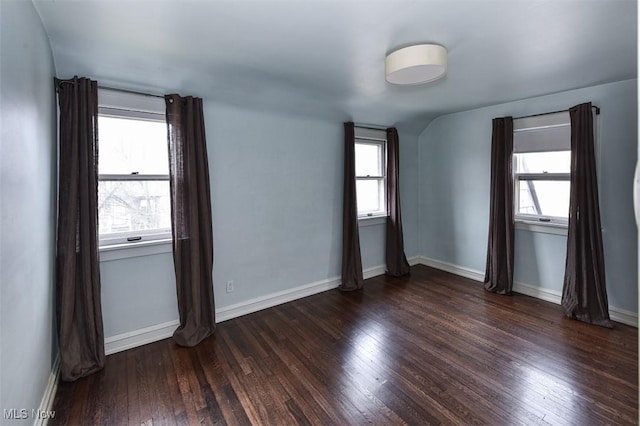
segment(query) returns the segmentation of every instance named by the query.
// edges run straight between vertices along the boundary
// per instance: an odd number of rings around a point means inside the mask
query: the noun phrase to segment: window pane
[[[356,143],[355,146],[356,168],[356,176],[382,176],[382,145],[378,144],[372,144]]]
[[[570,189],[570,181],[519,181],[519,204],[516,213],[568,218]]]
[[[372,179],[368,180],[356,180],[357,206],[358,213],[383,211],[384,209],[381,189],[383,181],[382,179]]]
[[[551,173],[570,173],[570,169],[571,151],[555,151],[553,152],[538,152],[514,154],[516,161],[516,173],[542,173],[546,172]]]
[[[141,174],[168,174],[168,160],[167,129],[166,122],[137,120],[122,118],[99,116],[98,122],[99,142],[99,174],[130,174],[135,171]]]
[[[98,188],[99,235],[123,232],[150,231],[150,230],[167,231],[171,229],[170,216],[170,206],[169,181],[100,181]]]

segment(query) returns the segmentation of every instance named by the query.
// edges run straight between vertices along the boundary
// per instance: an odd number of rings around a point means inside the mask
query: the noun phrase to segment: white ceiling
[[[97,79],[102,85],[159,93],[178,92],[245,107],[282,111],[289,114],[306,114],[421,129],[430,118],[444,113],[637,77],[637,6],[634,0],[468,1],[331,1],[327,0],[253,1],[42,1],[34,1],[51,41],[58,77],[78,75]],[[449,53],[449,72],[443,80],[420,86],[400,87],[387,84],[384,75],[384,55],[400,46],[431,41],[445,46]]]

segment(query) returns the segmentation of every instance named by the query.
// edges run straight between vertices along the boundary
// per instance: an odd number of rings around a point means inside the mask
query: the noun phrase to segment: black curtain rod
[[[364,124],[354,123],[354,127],[367,129],[376,130],[386,130],[386,129],[391,127],[392,126],[387,126],[387,127],[376,125]]]
[[[115,88],[106,86],[99,85],[98,88],[101,89],[110,90],[124,93],[128,93],[133,94],[164,99],[164,95],[158,95],[147,93],[130,90],[124,89]],[[56,85],[56,89],[61,84],[67,83],[71,83],[71,80],[64,80],[54,77],[54,81]]]
[[[110,87],[99,85],[98,87],[101,89],[109,90],[119,92],[133,94],[151,97],[160,98],[164,99],[164,95],[159,95],[142,92],[134,91],[132,90],[122,89]]]
[[[548,115],[560,113],[570,111],[567,109],[563,110],[561,110],[550,112],[535,114],[517,117],[512,118],[515,119],[520,119],[534,117]],[[592,104],[592,108],[594,108],[597,116],[600,114],[600,108]]]

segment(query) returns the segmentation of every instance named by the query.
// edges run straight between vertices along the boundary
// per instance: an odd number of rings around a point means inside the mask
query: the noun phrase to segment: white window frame
[[[514,172],[514,210],[516,210],[519,203],[520,185],[535,181],[570,181],[570,173],[520,173]],[[568,218],[552,216],[518,213],[517,210],[514,214],[515,221],[530,222],[568,227]],[[534,191],[530,188],[535,193]]]
[[[99,239],[99,248],[101,252],[101,261],[168,252],[170,248],[158,246],[165,244],[169,247],[172,241],[171,228],[161,230],[150,230],[121,232],[101,235]],[[98,116],[159,122],[166,123],[164,99],[156,97],[107,89],[99,89],[98,98]],[[169,174],[141,174],[133,171],[129,174],[98,174],[98,181],[169,181]],[[123,253],[119,252],[120,249],[135,249]]]
[[[518,173],[516,154],[514,151],[513,159],[514,195],[513,199],[514,219],[517,228],[556,234],[566,234],[566,230],[568,226],[568,218],[551,216],[518,213],[520,185],[535,181],[570,181],[571,173]],[[562,126],[571,126],[568,110],[562,112],[514,119],[514,134],[521,131],[530,131],[538,129],[545,129]]]
[[[381,220],[385,222],[388,215],[387,206],[387,160],[388,162],[387,147],[386,132],[387,131],[355,126],[355,145],[359,144],[374,145],[379,147],[381,151],[380,162],[381,160],[380,169],[383,174],[374,176],[370,175],[363,176],[355,175],[356,183],[360,180],[374,180],[379,181],[379,187],[381,202],[381,209],[370,211],[358,211],[358,220],[363,224],[378,224]]]

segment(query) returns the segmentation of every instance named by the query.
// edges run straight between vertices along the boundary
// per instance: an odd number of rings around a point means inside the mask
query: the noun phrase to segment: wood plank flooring
[[[218,324],[216,334],[194,348],[180,348],[168,339],[107,357],[105,370],[73,383],[60,383],[53,409],[57,412],[52,424],[170,424],[278,424],[340,424],[476,424],[499,425],[561,424],[582,425],[638,423],[638,336],[635,328],[616,323],[613,330],[588,325],[563,317],[559,306],[522,295],[502,296],[486,293],[479,283],[423,266],[415,266],[409,279],[378,277],[366,281],[365,291],[352,293],[330,291]]]

